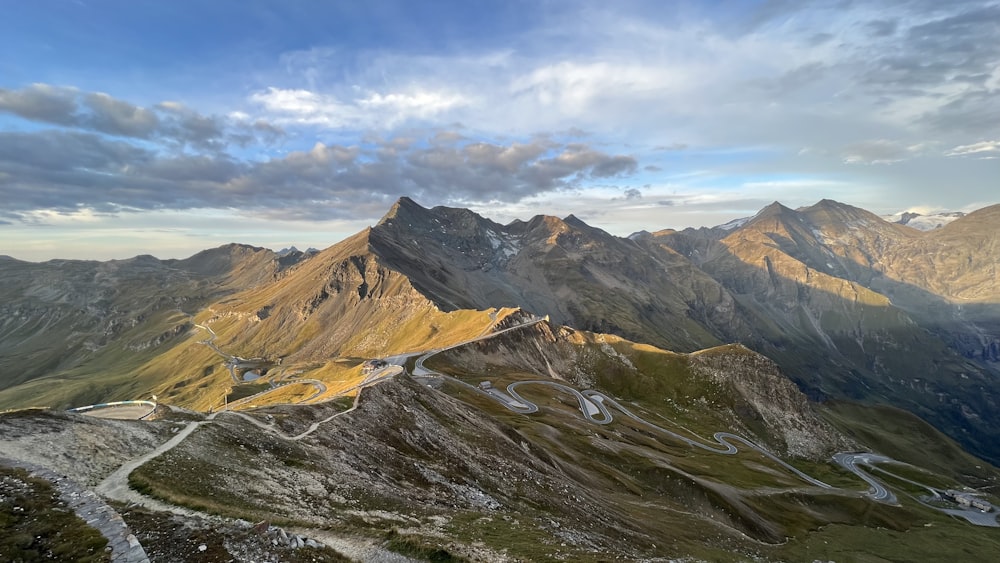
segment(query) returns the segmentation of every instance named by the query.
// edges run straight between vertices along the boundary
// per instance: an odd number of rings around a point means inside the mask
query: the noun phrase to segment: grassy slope
[[[32,561],[51,560],[74,561],[81,563],[94,563],[110,561],[110,554],[104,551],[108,541],[95,529],[89,526],[61,502],[57,491],[47,481],[29,476],[25,470],[0,467],[0,557],[5,561]]]
[[[759,516],[762,528],[771,525],[792,539],[782,546],[760,549],[760,555],[798,560],[822,556],[834,559],[867,561],[900,560],[893,554],[904,553],[903,560],[921,559],[920,553],[944,557],[950,550],[939,542],[947,533],[964,539],[963,553],[990,554],[1000,540],[996,530],[976,527],[927,509],[905,496],[903,508],[885,507],[858,497],[791,493],[800,484],[793,477],[766,470],[769,462],[746,454],[730,457],[716,456],[641,435],[644,429],[620,418],[610,428],[584,424],[581,433],[551,430],[557,424],[546,417],[543,425],[506,411],[491,401],[461,390],[456,395],[508,422],[531,440],[585,475],[597,489],[615,482],[620,492],[610,498],[628,508],[629,513],[663,520],[664,503],[657,510],[651,495],[685,495],[677,476],[685,472],[704,480],[737,486],[746,490],[784,488],[788,493],[751,494],[744,497],[745,521]],[[629,409],[689,436],[706,436],[733,423],[725,413],[734,407],[731,391],[692,376],[685,357],[610,338],[615,350],[628,356],[637,373],[610,359],[590,362],[599,374],[597,387],[630,401]],[[936,474],[899,466],[892,469],[933,483],[982,485],[994,482],[997,470],[965,453],[954,442],[906,412],[886,407],[834,404],[824,411],[828,420],[874,450],[911,462]],[[470,374],[468,357],[457,367],[445,358],[437,358],[427,364],[475,383],[488,378],[499,388],[517,379],[539,379],[538,374],[521,372],[486,362],[481,374]],[[860,492],[866,487],[859,480],[832,464],[799,460],[794,463],[807,472],[837,486]],[[580,421],[575,401],[528,387],[523,393],[547,411],[555,410],[563,416]],[[714,561],[730,558],[705,549],[704,538],[675,538],[693,553]],[[630,493],[644,497],[641,506],[620,493]],[[893,546],[904,536],[908,544],[903,550]],[[728,513],[739,505],[723,503]]]
[[[830,422],[876,451],[894,458],[941,474],[975,487],[996,487],[1000,482],[1000,469],[967,453],[953,440],[911,413],[888,406],[871,406],[839,401],[824,403],[821,411]]]

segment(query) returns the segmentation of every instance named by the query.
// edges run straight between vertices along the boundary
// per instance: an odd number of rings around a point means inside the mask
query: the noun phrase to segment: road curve
[[[152,401],[138,400],[132,400],[130,401],[119,401],[85,406],[68,409],[69,412],[91,416],[98,418],[104,418],[128,420],[143,420],[154,413],[158,404]]]
[[[171,512],[190,516],[195,515],[193,511],[165,503],[138,493],[129,487],[128,478],[132,471],[177,446],[200,426],[210,423],[222,410],[208,416],[205,420],[190,422],[169,440],[153,450],[144,455],[126,462],[98,484],[93,490],[102,496],[122,502],[140,504],[154,510]]]
[[[571,395],[577,399],[582,416],[591,423],[605,425],[614,421],[609,405],[622,414],[641,424],[691,446],[719,455],[733,455],[739,452],[738,443],[762,454],[806,482],[824,489],[836,488],[801,471],[778,457],[760,445],[742,436],[728,432],[717,432],[713,435],[714,443],[703,443],[650,422],[635,414],[614,399],[597,390],[579,390],[559,382],[543,380],[520,381],[509,384],[505,392],[490,386],[483,388],[425,367],[424,362],[438,353],[470,343],[494,337],[506,332],[533,325],[545,319],[535,319],[530,322],[476,338],[444,348],[429,350],[415,360],[414,377],[434,376],[446,379],[495,400],[511,411],[523,414],[538,413],[539,407],[518,392],[518,388],[527,385],[539,385],[546,386]],[[839,453],[834,456],[834,461],[867,483],[870,489],[864,494],[875,501],[890,504],[898,504],[898,499],[883,483],[860,468],[858,464],[870,464],[895,461],[888,457],[872,453]]]
[[[881,463],[895,461],[891,458],[871,453],[838,453],[833,456],[834,461],[866,482],[870,487],[867,494],[871,499],[889,504],[898,504],[898,499],[883,483],[862,469],[857,465],[862,464],[870,466],[875,463]]]
[[[569,386],[557,382],[540,380],[512,382],[508,387],[508,391],[519,403],[530,406],[533,412],[539,410],[537,406],[516,392],[516,388],[525,385],[541,385],[555,388],[570,394],[578,399],[584,418],[590,422],[603,425],[609,424],[613,419],[613,415],[606,405],[609,405],[629,418],[645,426],[691,446],[713,453],[724,455],[733,455],[739,452],[736,442],[757,451],[805,481],[821,488],[832,489],[831,485],[810,476],[779,458],[758,444],[744,437],[728,432],[718,432],[713,435],[716,444],[707,444],[682,435],[648,421],[632,412],[617,401],[601,392],[594,390],[579,391]],[[600,415],[600,419],[593,416],[591,406],[595,406]]]

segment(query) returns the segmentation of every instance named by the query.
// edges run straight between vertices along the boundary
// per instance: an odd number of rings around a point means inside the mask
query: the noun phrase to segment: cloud
[[[305,89],[287,89],[271,87],[250,95],[250,100],[272,115],[280,123],[289,123],[303,125],[321,125],[333,128],[343,128],[390,127],[413,120],[425,120],[470,103],[463,95],[453,91],[416,88],[406,91],[383,93],[373,91],[346,101],[335,95],[317,92]]]
[[[160,130],[164,136],[181,144],[187,144],[201,148],[212,148],[219,149],[226,138],[226,130],[227,124],[223,118],[216,116],[204,116],[180,103],[167,101],[157,104],[156,108],[159,112]],[[238,124],[237,128],[242,127],[244,135],[248,131],[259,132],[265,136],[272,136],[277,137],[282,134],[281,130],[262,121],[258,121],[248,127],[243,123]]]
[[[921,145],[906,145],[897,141],[879,139],[859,142],[844,147],[841,152],[843,162],[847,164],[893,164],[912,157],[925,147]]]
[[[0,189],[7,211],[25,218],[46,210],[61,213],[78,213],[82,210],[109,213],[125,210],[237,209],[248,215],[295,220],[378,217],[392,201],[404,194],[435,203],[470,204],[488,202],[516,202],[526,198],[585,187],[595,180],[628,176],[638,169],[632,156],[608,154],[580,143],[563,144],[541,136],[529,142],[493,143],[445,135],[436,136],[436,142],[382,140],[378,145],[364,147],[317,143],[310,149],[260,161],[243,161],[221,153],[167,154],[93,133],[53,130],[30,133],[0,132]]]
[[[154,112],[122,100],[116,99],[107,94],[101,93],[90,93],[83,96],[83,105],[91,111],[83,118],[82,123],[97,131],[114,135],[148,139],[159,129],[159,120]]]
[[[74,89],[56,87],[45,84],[33,84],[20,90],[14,90],[0,89],[0,112],[10,113],[26,119],[63,125],[71,125],[76,124],[78,119],[75,114],[77,107],[76,99],[79,93]]]
[[[1000,158],[1000,141],[983,141],[967,145],[957,146],[947,152],[946,156],[970,156],[989,159]]]
[[[876,20],[872,20],[865,24],[865,28],[873,37],[880,38],[891,36],[895,33],[898,26],[898,22],[891,20],[885,20],[880,19]]]
[[[996,41],[1000,6],[983,2],[767,2],[745,6],[725,18],[696,3],[681,11],[649,1],[640,11],[606,3],[557,3],[546,18],[527,14],[503,35],[414,45],[404,36],[371,50],[351,51],[338,39],[274,57],[224,92],[213,91],[207,79],[205,97],[224,107],[218,116],[172,101],[142,105],[95,92],[42,84],[0,90],[0,113],[54,126],[57,134],[0,137],[0,200],[21,212],[47,205],[55,209],[187,209],[200,206],[295,219],[381,213],[390,200],[407,193],[428,204],[483,205],[485,209],[526,209],[543,201],[578,200],[585,191],[594,210],[629,189],[641,189],[643,201],[621,202],[621,208],[656,207],[655,201],[677,201],[677,210],[695,205],[671,193],[748,191],[747,200],[769,202],[780,194],[817,199],[870,194],[884,201],[951,205],[994,198],[996,169],[992,160],[1000,118],[1000,42]]]
[[[18,90],[0,89],[0,112],[6,112],[28,120],[119,137],[157,141],[180,147],[188,146],[200,149],[221,150],[227,142],[245,144],[259,140],[275,140],[285,134],[281,128],[262,119],[253,120],[204,115],[178,102],[165,101],[148,108],[99,92],[82,92],[76,88],[38,84],[33,84]]]

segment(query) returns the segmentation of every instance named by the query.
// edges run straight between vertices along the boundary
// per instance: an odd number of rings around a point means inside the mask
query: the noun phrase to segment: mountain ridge
[[[378,356],[400,352],[401,343],[450,342],[490,326],[489,311],[521,310],[550,316],[555,323],[593,332],[613,334],[685,353],[736,341],[777,360],[783,371],[813,398],[844,397],[894,404],[928,418],[980,454],[1000,460],[1000,448],[992,438],[990,406],[995,400],[990,382],[998,378],[1000,285],[995,281],[997,238],[989,228],[1000,207],[984,208],[927,234],[887,221],[862,209],[828,200],[794,210],[774,201],[749,220],[730,229],[670,230],[616,237],[571,215],[564,219],[542,215],[502,225],[466,209],[439,206],[429,209],[406,197],[398,199],[378,223],[317,253],[297,255],[289,262],[265,249],[232,243],[182,260],[158,261],[150,257],[104,263],[52,262],[47,267],[163,269],[163,275],[199,276],[214,287],[192,306],[193,321],[176,315],[159,329],[179,350],[204,350],[191,322],[209,323],[218,335],[218,345],[236,354],[322,363],[339,356]],[[151,378],[166,367],[154,357],[141,370]],[[219,370],[203,365],[215,382],[222,382]]]

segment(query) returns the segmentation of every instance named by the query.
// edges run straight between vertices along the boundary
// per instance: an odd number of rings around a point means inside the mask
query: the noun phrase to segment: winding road
[[[511,411],[525,415],[539,412],[539,406],[519,393],[519,389],[526,386],[542,386],[570,395],[576,399],[583,417],[590,423],[606,426],[615,420],[611,408],[635,422],[672,439],[711,453],[722,455],[736,455],[739,451],[738,444],[758,452],[809,484],[829,491],[834,487],[799,470],[747,438],[722,430],[713,435],[714,442],[699,441],[648,421],[632,412],[616,400],[597,390],[579,390],[560,382],[548,380],[517,381],[509,384],[504,392],[489,385],[477,386],[427,368],[423,363],[434,355],[460,346],[494,337],[515,330],[532,326],[546,319],[536,318],[522,324],[446,347],[419,353],[403,354],[390,359],[400,363],[418,354],[412,376],[443,378],[495,400]],[[348,409],[311,424],[306,430],[296,435],[287,435],[275,426],[243,413],[225,410],[213,413],[203,420],[190,423],[168,441],[145,455],[127,462],[97,485],[96,491],[107,498],[146,505],[151,509],[191,515],[192,511],[155,500],[130,489],[127,476],[136,468],[177,446],[201,425],[211,424],[216,417],[224,413],[239,417],[259,428],[286,440],[297,441],[305,438],[329,421],[354,411],[360,402],[361,390],[406,372],[401,365],[391,365],[372,373],[356,386],[338,393],[338,397],[357,390],[353,405]],[[833,455],[833,461],[855,475],[870,486],[863,494],[877,502],[898,505],[898,499],[882,482],[864,470],[861,466],[874,468],[877,463],[893,462],[892,458],[872,453],[841,453]],[[997,525],[995,511],[983,514],[979,521],[960,510],[944,509],[931,506],[981,525]],[[921,485],[933,492],[933,488]]]
[[[518,393],[516,388],[528,385],[547,386],[574,396],[577,400],[583,417],[591,423],[602,425],[610,424],[613,420],[613,415],[606,405],[610,405],[619,412],[642,425],[689,445],[713,453],[723,455],[734,455],[740,451],[734,442],[742,444],[760,453],[810,484],[826,489],[834,489],[831,485],[812,477],[789,464],[758,444],[744,437],[728,432],[716,432],[713,436],[716,444],[707,444],[682,435],[648,421],[633,413],[617,401],[601,392],[594,390],[580,391],[567,385],[553,381],[535,380],[514,382],[507,386],[507,394],[492,387],[485,389],[474,386],[450,376],[434,372],[437,377],[442,377],[467,387],[496,400],[510,410],[522,414],[530,414],[540,411],[538,406]],[[871,497],[875,500],[885,501],[881,498]]]
[[[835,462],[850,471],[870,485],[868,496],[874,500],[891,504],[899,504],[896,496],[881,482],[858,466],[860,464],[871,466],[875,463],[893,462],[894,460],[885,456],[869,453],[852,454],[848,453],[837,453],[833,458]]]
[[[543,320],[539,318],[520,325],[444,348],[427,351],[415,361],[414,377],[433,377],[442,378],[460,385],[493,399],[511,411],[525,415],[539,412],[539,406],[519,393],[518,388],[531,385],[544,386],[569,394],[576,399],[583,417],[589,422],[600,425],[610,424],[614,418],[608,406],[636,422],[671,438],[708,452],[723,455],[734,455],[739,452],[738,443],[762,454],[806,482],[823,489],[832,490],[836,488],[799,470],[756,443],[742,436],[721,430],[713,435],[714,443],[705,443],[677,433],[648,421],[632,412],[614,399],[599,391],[593,390],[579,390],[559,382],[548,380],[533,380],[512,382],[508,385],[505,393],[491,385],[477,386],[428,368],[423,364],[431,357],[444,351],[520,328],[525,328]],[[892,458],[869,452],[854,453],[842,452],[834,455],[832,461],[849,471],[869,485],[869,489],[862,494],[874,501],[892,505],[900,505],[897,496],[882,482],[863,469],[862,465],[875,468],[875,464],[895,462]],[[940,510],[963,517],[977,525],[997,526],[996,514],[990,514],[988,518],[982,518],[979,513],[971,510],[944,509],[927,505]],[[928,490],[938,496],[934,488],[923,484],[911,482]]]

